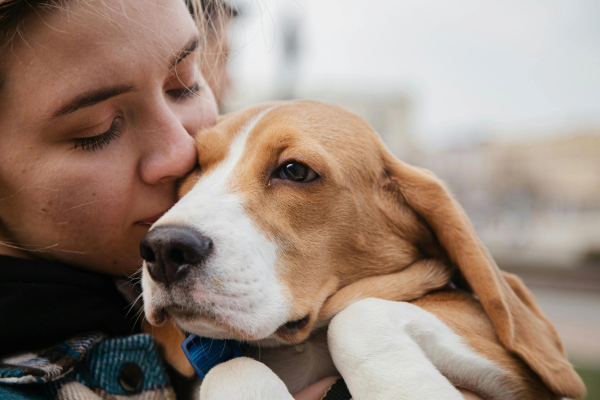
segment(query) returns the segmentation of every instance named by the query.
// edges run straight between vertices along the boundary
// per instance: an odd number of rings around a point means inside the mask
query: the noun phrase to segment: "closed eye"
[[[192,86],[168,90],[167,93],[168,95],[177,100],[181,99],[185,99],[194,96],[198,96],[202,88],[198,82],[195,82]]]
[[[102,134],[96,136],[90,137],[79,138],[75,139],[74,149],[81,148],[88,151],[102,150],[112,142],[121,136],[122,129],[123,125],[123,117],[116,117],[113,121],[110,127],[107,131]]]

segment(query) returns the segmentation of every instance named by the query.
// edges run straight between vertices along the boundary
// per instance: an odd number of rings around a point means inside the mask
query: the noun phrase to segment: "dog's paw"
[[[265,399],[274,400],[293,400],[293,398],[280,378],[270,369],[265,365],[252,359],[245,357],[240,357],[218,365],[210,370],[202,384],[200,390],[200,400],[261,400]]]

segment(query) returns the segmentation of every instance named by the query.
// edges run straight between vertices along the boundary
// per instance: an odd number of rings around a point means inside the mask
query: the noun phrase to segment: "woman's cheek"
[[[95,246],[111,237],[119,236],[129,218],[127,214],[128,208],[128,197],[131,191],[125,178],[127,174],[122,170],[120,175],[116,167],[103,165],[99,166],[73,163],[67,167],[60,168],[53,174],[54,178],[50,186],[54,188],[52,195],[41,200],[40,208],[54,226],[55,231],[66,240],[79,247]]]

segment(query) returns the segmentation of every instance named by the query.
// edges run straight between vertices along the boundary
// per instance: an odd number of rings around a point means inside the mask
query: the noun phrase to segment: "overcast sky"
[[[234,26],[233,37],[232,71],[239,90],[254,94],[255,98],[267,97],[272,90],[279,62],[282,32],[290,21],[298,21],[300,28],[300,55],[297,86],[300,93],[336,91],[374,91],[407,93],[413,103],[413,132],[425,144],[455,143],[491,136],[551,134],[582,126],[600,126],[600,0],[252,0],[242,2],[243,18]]]

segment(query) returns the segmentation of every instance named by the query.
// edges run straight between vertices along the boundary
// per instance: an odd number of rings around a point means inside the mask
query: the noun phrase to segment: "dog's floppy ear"
[[[503,345],[509,350],[517,354],[538,374],[546,385],[558,395],[574,398],[585,397],[586,390],[582,381],[566,358],[562,344],[556,330],[543,313],[533,296],[517,277],[500,271],[489,253],[476,234],[473,227],[461,206],[456,202],[441,182],[431,172],[403,163],[387,153],[384,157],[386,168],[382,190],[398,195],[398,203],[409,207],[427,223],[452,263],[456,265],[478,298],[494,326]]]

